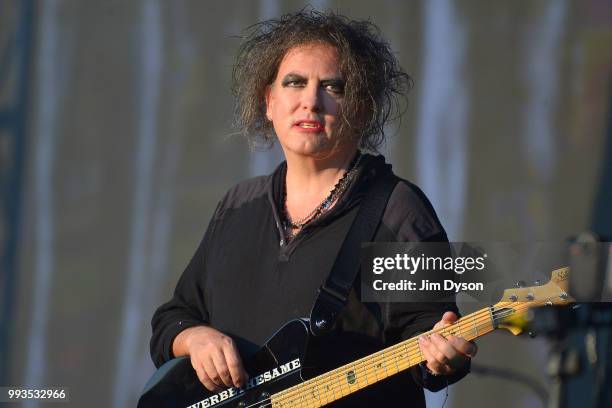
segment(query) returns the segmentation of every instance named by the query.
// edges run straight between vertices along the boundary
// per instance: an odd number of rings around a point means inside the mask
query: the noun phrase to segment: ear
[[[271,95],[272,85],[268,85],[265,90],[265,94],[266,112],[266,116],[269,121],[271,121],[271,113],[273,106],[274,101]]]

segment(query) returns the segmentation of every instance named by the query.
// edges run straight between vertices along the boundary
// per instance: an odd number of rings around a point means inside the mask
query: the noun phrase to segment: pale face
[[[266,93],[266,113],[274,128],[285,154],[308,156],[316,158],[324,158],[334,154],[337,149],[345,150],[338,144],[339,136],[337,130],[340,119],[340,114],[344,93],[344,81],[339,71],[337,50],[332,46],[314,43],[295,47],[289,50],[281,62],[276,78]]]

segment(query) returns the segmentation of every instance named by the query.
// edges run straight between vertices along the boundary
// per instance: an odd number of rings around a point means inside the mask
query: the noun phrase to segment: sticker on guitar
[[[262,384],[286,375],[300,368],[301,364],[299,359],[294,359],[294,360],[274,368],[248,380],[246,386],[241,388],[232,387],[202,400],[189,406],[188,408],[207,408],[212,407],[217,404],[242,394],[246,391]]]

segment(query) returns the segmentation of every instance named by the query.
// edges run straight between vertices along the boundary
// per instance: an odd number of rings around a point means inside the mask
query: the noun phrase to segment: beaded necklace
[[[358,152],[356,157],[351,164],[349,168],[332,189],[327,197],[312,211],[304,217],[298,220],[292,221],[287,209],[286,187],[285,190],[283,199],[284,205],[284,229],[288,240],[294,237],[293,229],[298,229],[298,231],[319,217],[330,209],[340,196],[344,193],[348,186],[355,176],[362,157],[361,153]]]

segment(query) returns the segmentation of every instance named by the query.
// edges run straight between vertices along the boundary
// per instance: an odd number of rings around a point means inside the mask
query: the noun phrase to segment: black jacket
[[[243,357],[251,355],[284,323],[295,318],[308,316],[320,285],[325,280],[368,186],[382,176],[391,172],[391,165],[385,164],[384,157],[366,155],[356,178],[339,202],[328,212],[302,230],[289,244],[285,244],[280,224],[279,203],[284,195],[285,163],[281,164],[273,174],[244,181],[232,188],[219,203],[202,241],[179,281],[172,299],[157,310],[152,321],[151,356],[158,367],[172,357],[172,341],[179,332],[191,326],[207,324],[233,337]],[[430,329],[447,309],[458,312],[454,303],[363,303],[359,301],[359,277],[346,305],[337,322],[338,332],[346,334],[352,340],[329,345],[329,355],[334,366],[372,351],[364,344],[374,344],[378,347],[388,346]],[[447,241],[446,234],[428,200],[418,188],[403,179],[394,189],[375,237],[376,242]],[[464,376],[466,369],[450,378],[428,376],[418,366],[409,373],[402,373],[359,392],[352,398],[341,400],[347,406],[409,402],[412,407],[425,406],[421,385],[436,391]],[[355,335],[365,341],[354,341]]]

